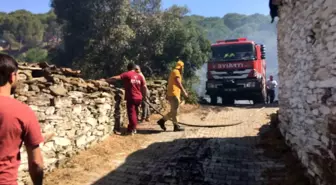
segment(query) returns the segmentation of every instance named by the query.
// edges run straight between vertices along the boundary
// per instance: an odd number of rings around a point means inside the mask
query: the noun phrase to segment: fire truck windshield
[[[241,60],[253,60],[257,57],[255,57],[255,52],[253,44],[226,44],[228,45],[213,46],[212,49],[212,60],[217,61],[230,61]]]

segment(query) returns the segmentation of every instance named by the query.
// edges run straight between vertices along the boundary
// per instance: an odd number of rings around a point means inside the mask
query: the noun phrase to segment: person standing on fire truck
[[[276,81],[274,80],[272,74],[269,78],[269,79],[266,84],[267,92],[267,103],[268,103],[272,104],[274,100],[275,96],[275,89],[277,86],[278,85]]]

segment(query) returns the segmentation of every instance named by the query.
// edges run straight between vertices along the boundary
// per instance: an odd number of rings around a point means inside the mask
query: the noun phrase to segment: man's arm
[[[44,167],[42,153],[40,148],[39,145],[35,145],[35,146],[26,146],[28,157],[29,173],[33,182],[34,185],[42,185],[43,183],[43,178],[44,174],[43,169]]]
[[[121,75],[116,75],[118,76],[114,76],[110,78],[104,79],[107,83],[112,83],[118,80],[121,80]]]
[[[146,100],[147,98],[147,90],[146,86],[142,86],[141,88],[143,96],[144,96],[143,99]]]
[[[188,97],[188,95],[182,84],[179,76],[176,76],[175,79],[175,81],[177,85],[182,91],[185,96]]]
[[[274,80],[274,84],[275,86],[273,87],[277,87],[278,85],[277,81]]]
[[[29,173],[33,182],[34,185],[42,185],[43,183],[43,175],[44,177],[43,170],[43,158],[41,150],[39,146],[42,142],[43,144],[44,139],[42,135],[40,125],[36,116],[34,112],[30,109],[29,108],[26,112],[29,116],[24,124],[24,135],[23,140],[27,150],[28,157]]]
[[[140,76],[142,76],[141,83],[141,88],[142,94],[144,97],[142,98],[146,100],[147,98],[147,86],[146,81],[143,75]]]

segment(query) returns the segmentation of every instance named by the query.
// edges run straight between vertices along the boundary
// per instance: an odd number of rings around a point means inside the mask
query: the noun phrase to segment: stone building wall
[[[336,162],[335,158],[336,152],[336,0],[282,0],[279,9],[278,35],[279,87],[279,101],[280,105],[279,118],[281,122],[280,127],[289,145],[296,151],[298,156],[306,168],[309,175],[316,184],[324,185],[329,184],[336,185]]]
[[[19,75],[20,81],[16,90],[15,98],[29,105],[35,112],[41,125],[42,133],[47,134],[54,134],[54,136],[42,146],[43,155],[47,171],[51,170],[79,151],[85,149],[109,136],[118,125],[121,125],[121,129],[125,129],[128,123],[126,112],[123,90],[110,86],[104,82],[90,80],[86,81],[78,77],[81,73],[64,68],[58,68],[41,63],[43,64],[23,65],[20,66]],[[150,101],[158,110],[163,110],[165,105],[165,81],[155,81],[147,83],[151,94]],[[19,170],[19,182],[22,183],[29,179],[27,161],[27,155],[23,148],[21,152],[22,163]]]

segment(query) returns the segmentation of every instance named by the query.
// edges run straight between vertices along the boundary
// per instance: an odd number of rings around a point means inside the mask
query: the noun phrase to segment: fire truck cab
[[[265,103],[266,99],[266,77],[265,46],[261,44],[257,44],[253,41],[250,41],[245,38],[237,38],[239,39],[221,40],[211,45],[212,52],[212,56],[207,65],[207,71],[206,94],[210,96],[211,102],[213,104],[217,104],[217,97],[222,97],[222,103],[226,105],[230,104],[234,104],[235,100],[253,100],[254,104],[261,103]]]

